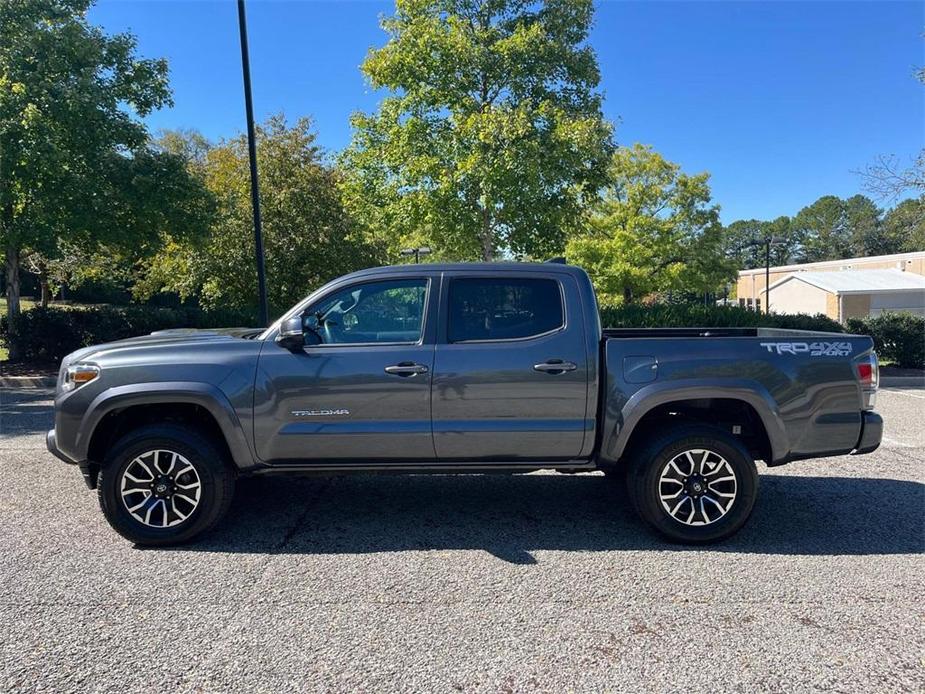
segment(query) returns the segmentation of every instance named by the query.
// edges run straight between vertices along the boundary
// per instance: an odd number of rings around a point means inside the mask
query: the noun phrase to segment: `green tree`
[[[851,237],[847,224],[844,201],[832,194],[820,198],[813,203],[801,209],[793,220],[794,233],[800,241],[800,262],[812,262],[851,257]]]
[[[283,116],[275,116],[256,128],[261,201],[269,302],[272,312],[280,312],[325,282],[340,275],[381,261],[381,255],[360,237],[342,203],[336,170],[326,164],[309,119],[303,118],[290,127]],[[159,291],[177,292],[182,298],[197,298],[204,307],[251,309],[256,308],[256,273],[247,143],[243,135],[212,147],[196,132],[173,132],[164,134],[159,145],[176,152],[199,153],[191,158],[191,169],[219,201],[219,213],[206,238],[187,240],[165,237],[163,251],[153,258],[136,288],[136,295],[143,298]]]
[[[40,273],[62,255],[61,243],[88,251],[103,246],[150,250],[164,228],[170,228],[174,234],[193,233],[208,212],[208,201],[179,158],[149,149],[147,131],[138,118],[170,102],[166,61],[137,58],[134,37],[129,34],[106,35],[85,20],[90,0],[7,0],[0,4],[0,242],[4,246],[7,303],[12,328],[20,309],[19,270],[24,258],[31,255],[30,265]]]
[[[780,217],[772,221],[752,220],[739,220],[727,226],[724,241],[727,255],[741,268],[761,267],[765,263],[763,247],[759,242],[769,236],[784,239],[783,243],[771,247],[771,265],[780,265],[792,262],[808,262],[888,254],[925,248],[922,231],[924,198],[904,201],[885,214],[871,199],[861,194],[844,199],[829,195],[820,198],[812,204],[802,209],[795,218]]]
[[[902,244],[885,233],[883,225],[883,211],[870,198],[858,194],[844,200],[830,194],[801,209],[793,221],[794,233],[800,244],[799,259],[804,262],[809,262],[886,254],[900,251]]]
[[[925,251],[925,195],[915,199],[904,200],[893,208],[886,214],[883,224],[883,233],[891,247],[897,252]]]
[[[562,252],[568,233],[580,223],[582,210],[604,183],[612,129],[602,116],[598,65],[587,40],[593,14],[592,0],[397,0],[396,14],[382,22],[390,40],[382,47],[371,51],[361,67],[373,88],[389,91],[375,114],[356,114],[352,119],[355,138],[342,159],[347,178],[345,189],[350,208],[374,238],[384,239],[392,252],[403,246],[428,243],[441,258],[490,260],[506,253],[540,256]]]
[[[723,242],[727,257],[734,261],[738,269],[749,269],[762,267],[766,264],[764,241],[769,238],[779,240],[771,245],[771,265],[783,265],[789,263],[797,250],[797,241],[793,235],[791,219],[785,215],[771,221],[751,220],[738,220],[725,227]]]
[[[569,241],[566,252],[569,261],[584,267],[589,273],[603,303],[627,302],[654,292],[674,290],[698,293],[713,291],[735,275],[735,264],[724,256],[723,229],[719,221],[719,207],[711,203],[708,174],[688,175],[647,146],[637,144],[619,149],[613,155],[609,173],[610,181],[603,199],[591,214],[589,222],[590,232]]]
[[[882,221],[883,211],[869,198],[863,195],[854,195],[844,201],[845,224],[849,235],[849,254],[853,257],[880,255],[895,252],[899,249],[890,244],[890,239],[883,234]]]

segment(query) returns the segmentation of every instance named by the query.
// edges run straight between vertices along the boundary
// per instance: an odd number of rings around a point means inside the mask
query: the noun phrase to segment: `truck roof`
[[[468,263],[431,263],[388,265],[364,269],[345,276],[345,278],[360,277],[371,274],[380,274],[384,271],[391,273],[446,272],[455,271],[486,273],[506,271],[531,272],[563,272],[575,275],[585,275],[584,269],[576,266],[558,263],[506,262],[470,262]]]

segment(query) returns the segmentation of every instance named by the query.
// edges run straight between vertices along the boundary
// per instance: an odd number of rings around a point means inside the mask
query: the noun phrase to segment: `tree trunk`
[[[41,292],[41,308],[48,308],[50,292],[49,291],[49,282],[46,272],[42,272],[39,277],[39,280]]]
[[[8,241],[5,254],[6,291],[8,328],[11,339],[16,327],[16,319],[20,313],[20,290],[19,267],[19,249],[13,241]],[[9,359],[14,360],[20,356],[16,340],[10,339],[9,344]]]
[[[482,260],[486,262],[492,262],[494,254],[492,232],[491,233],[490,215],[488,210],[484,205],[481,211],[482,223],[480,233],[482,248]]]
[[[624,303],[631,303],[633,299],[633,295],[631,287],[625,285],[623,292]]]

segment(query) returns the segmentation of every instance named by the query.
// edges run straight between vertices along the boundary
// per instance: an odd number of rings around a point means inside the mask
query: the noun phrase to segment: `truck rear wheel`
[[[234,477],[215,445],[211,441],[194,430],[174,424],[143,426],[127,434],[114,445],[101,468],[97,487],[100,505],[107,520],[120,535],[139,545],[158,546],[179,544],[188,541],[212,528],[225,513],[233,496]]]
[[[655,436],[632,452],[628,478],[628,487],[631,500],[641,518],[662,535],[675,542],[697,544],[719,541],[738,531],[750,517],[757,495],[758,477],[754,461],[748,452],[737,440],[721,431],[707,426],[690,425],[677,428]]]

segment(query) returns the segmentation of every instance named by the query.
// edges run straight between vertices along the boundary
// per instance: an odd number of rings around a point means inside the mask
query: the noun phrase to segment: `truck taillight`
[[[863,357],[857,364],[857,371],[862,393],[862,405],[864,410],[871,410],[875,408],[876,392],[879,386],[879,363],[875,352],[872,351]]]

